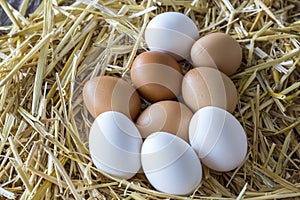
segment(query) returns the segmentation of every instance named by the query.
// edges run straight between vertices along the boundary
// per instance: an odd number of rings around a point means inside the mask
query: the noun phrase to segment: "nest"
[[[44,0],[38,10],[24,18],[28,1],[24,1],[19,11],[15,10],[5,1],[0,2],[13,25],[0,27],[0,148],[0,197],[8,199],[153,199],[279,199],[283,198],[292,199],[300,196],[300,90],[300,68],[299,64],[300,54],[299,42],[300,24],[299,16],[300,4],[295,0],[251,0],[247,1],[211,0],[193,1],[186,0],[100,1],[80,0],[72,3],[61,0],[56,1]],[[87,138],[89,128],[93,122],[83,104],[82,95],[82,85],[91,78],[103,74],[122,77],[130,82],[128,72],[136,55],[147,50],[143,35],[147,22],[156,15],[168,11],[175,11],[183,13],[190,17],[197,24],[201,36],[211,32],[224,32],[237,39],[243,50],[243,62],[238,72],[231,77],[238,89],[239,103],[234,114],[243,126],[247,134],[249,145],[247,157],[243,164],[235,170],[225,173],[216,172],[204,167],[203,179],[199,188],[189,197],[169,195],[155,191],[142,173],[129,180],[121,180],[111,177],[95,168],[89,155]],[[191,65],[184,60],[181,65],[187,69]]]

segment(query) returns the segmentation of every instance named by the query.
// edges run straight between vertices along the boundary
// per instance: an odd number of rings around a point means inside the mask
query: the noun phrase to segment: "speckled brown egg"
[[[144,52],[136,57],[132,65],[130,74],[133,83],[142,97],[151,102],[155,102],[163,100],[168,100],[175,99],[180,93],[181,84],[182,78],[182,72],[181,68],[175,59],[169,55],[161,52],[150,51],[148,52]]]
[[[234,111],[238,101],[237,92],[236,88],[234,84],[230,78],[220,71],[216,69],[207,67],[200,67],[190,70],[184,77],[182,83],[182,94],[184,101],[192,111],[196,111],[206,106],[214,106],[222,108],[230,112]]]
[[[235,73],[241,64],[242,58],[242,51],[240,46],[236,40],[230,36],[224,33],[212,33],[203,37],[196,41],[192,47],[191,52],[191,57],[194,67],[210,67],[217,68],[224,73],[229,76]]]
[[[87,81],[83,89],[83,98],[85,106],[93,117],[97,117],[100,114],[106,111],[117,111],[122,113],[134,120],[140,112],[140,108],[141,104],[139,96],[135,89],[128,83],[120,78],[109,76],[99,76]]]
[[[168,101],[160,101],[153,104],[146,108],[137,119],[136,124],[143,138],[145,138],[151,134],[155,132],[162,131],[168,132],[176,135],[187,141],[188,141],[188,129],[190,120],[193,114],[191,110],[186,106],[180,102],[167,100]]]

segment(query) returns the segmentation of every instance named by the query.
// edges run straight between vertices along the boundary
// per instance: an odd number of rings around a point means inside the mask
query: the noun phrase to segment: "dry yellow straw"
[[[299,92],[300,82],[299,3],[295,1],[263,1],[195,0],[93,1],[89,0],[67,1],[44,0],[38,9],[28,17],[24,16],[29,1],[23,1],[20,11],[14,10],[7,1],[1,0],[0,5],[13,23],[9,26],[0,28],[0,178],[0,198],[13,199],[183,199],[191,198],[198,199],[300,199],[300,103]],[[104,74],[118,76],[130,81],[128,73],[135,56],[147,49],[143,33],[147,24],[155,15],[168,11],[177,11],[185,14],[195,21],[201,35],[218,31],[225,32],[237,39],[243,50],[243,62],[238,72],[231,77],[239,90],[239,104],[234,114],[243,126],[247,134],[249,145],[247,157],[242,166],[233,171],[225,173],[218,173],[203,167],[204,174],[201,186],[189,197],[169,195],[154,190],[142,173],[127,181],[116,179],[100,171],[93,166],[89,153],[87,139],[92,120],[83,105],[82,94],[83,84],[92,77]],[[179,63],[187,69],[193,67],[186,60]]]

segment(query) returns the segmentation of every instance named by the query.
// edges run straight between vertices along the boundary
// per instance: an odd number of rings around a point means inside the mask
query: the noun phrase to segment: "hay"
[[[153,190],[142,173],[128,181],[115,179],[93,167],[87,147],[87,134],[92,121],[83,105],[81,93],[83,84],[92,77],[104,74],[123,77],[129,81],[128,71],[136,55],[147,49],[143,37],[143,32],[149,20],[157,14],[166,11],[177,11],[186,14],[195,21],[202,35],[211,32],[221,31],[230,34],[238,40],[243,49],[243,63],[238,72],[231,77],[237,86],[239,93],[239,104],[234,114],[243,125],[248,135],[249,147],[247,157],[242,166],[235,170],[227,173],[218,173],[205,168],[202,184],[190,198],[201,199],[265,199],[300,198],[300,103],[299,28],[300,20],[299,16],[300,6],[297,0],[265,0],[233,1],[225,0],[207,1],[169,0],[119,1],[115,0],[99,1],[80,0],[72,4],[61,5],[64,1],[45,0],[37,10],[27,18],[24,17],[24,7],[20,12],[11,8],[5,1],[1,0],[0,4],[14,24],[0,28],[0,133],[0,197],[11,199],[144,199],[159,199],[163,198],[186,199],[185,197],[164,194]],[[189,63],[181,62],[185,69],[191,67]]]

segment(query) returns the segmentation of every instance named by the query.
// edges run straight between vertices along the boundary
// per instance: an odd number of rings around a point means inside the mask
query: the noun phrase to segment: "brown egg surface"
[[[155,102],[163,100],[168,100],[175,99],[180,93],[182,77],[182,72],[181,68],[174,58],[169,55],[165,53],[153,51],[144,52],[136,57],[132,65],[130,74],[133,83],[142,97],[151,102]]]
[[[229,76],[235,73],[239,67],[241,63],[242,59],[242,50],[240,46],[236,40],[230,36],[224,33],[212,33],[202,37],[196,41],[192,47],[191,52],[191,57],[194,67],[200,67],[200,66],[217,68],[224,73]]]
[[[225,109],[230,112],[233,112],[237,104],[238,100],[236,87],[230,78],[220,71],[216,69],[207,67],[199,67],[193,69],[186,73],[183,79],[182,84],[182,94],[184,101],[189,108],[194,112],[206,106],[214,106],[219,107]]]
[[[87,81],[83,89],[83,97],[84,103],[86,107],[92,116],[96,118],[100,114],[106,111],[117,111],[122,113],[126,115],[130,118],[134,120],[140,112],[140,108],[141,104],[139,96],[135,89],[128,83],[120,78],[109,76],[99,76]]]
[[[167,100],[168,101],[160,101],[153,104],[146,108],[140,115],[137,119],[136,124],[143,138],[145,138],[151,134],[158,131],[163,131],[171,133],[176,135],[187,141],[188,141],[188,129],[190,120],[193,114],[191,110],[186,106],[180,102]]]

